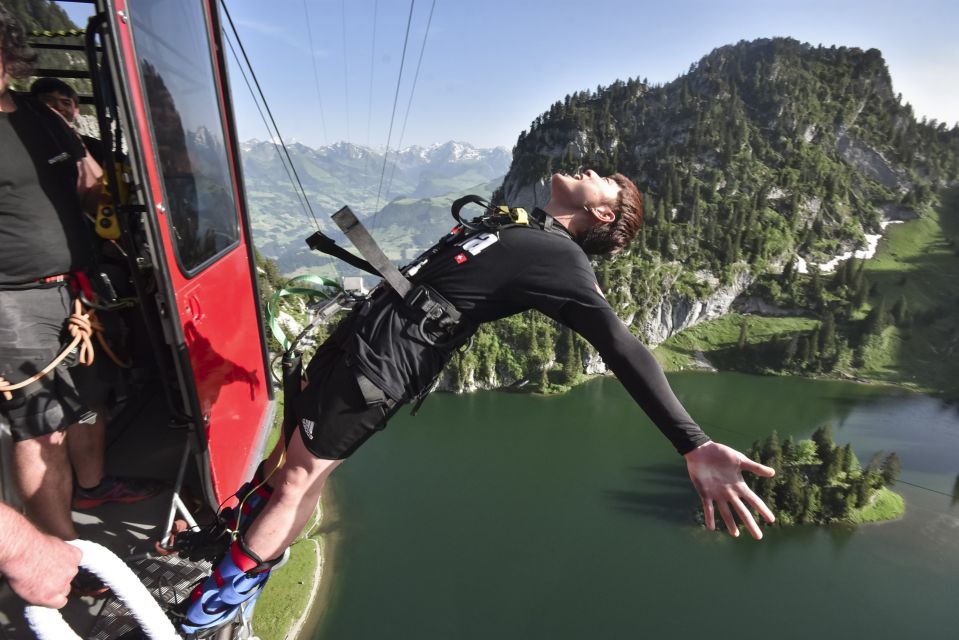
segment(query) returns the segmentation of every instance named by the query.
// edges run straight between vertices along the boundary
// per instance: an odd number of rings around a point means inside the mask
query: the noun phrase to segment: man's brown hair
[[[21,25],[6,8],[0,5],[0,52],[5,70],[12,78],[19,79],[28,76],[32,70],[32,64],[37,57],[27,44],[25,33]]]
[[[30,88],[30,92],[35,98],[45,94],[49,94],[58,93],[71,99],[75,104],[79,104],[79,98],[76,90],[61,79],[53,77],[41,77],[34,81]]]
[[[641,226],[643,218],[643,206],[642,195],[634,183],[623,174],[617,173],[609,177],[621,188],[615,201],[604,203],[609,205],[616,218],[610,223],[594,225],[579,238],[580,245],[587,254],[593,255],[615,253],[623,249],[630,244]]]

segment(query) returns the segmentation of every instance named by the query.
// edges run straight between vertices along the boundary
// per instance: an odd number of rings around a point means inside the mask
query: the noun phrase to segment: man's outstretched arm
[[[766,477],[774,475],[774,469],[758,464],[732,448],[712,441],[692,419],[673,392],[660,366],[651,353],[626,327],[609,306],[590,307],[571,304],[564,306],[560,320],[594,345],[605,362],[649,417],[685,458],[690,478],[702,501],[707,529],[715,530],[715,511],[718,510],[730,534],[735,537],[740,534],[733,514],[743,523],[754,538],[761,539],[762,533],[750,510],[755,509],[768,522],[774,522],[774,515],[762,501],[745,483],[742,476],[744,470]]]

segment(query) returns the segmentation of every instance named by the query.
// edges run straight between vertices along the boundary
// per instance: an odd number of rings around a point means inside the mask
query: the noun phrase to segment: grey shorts
[[[65,322],[72,310],[72,298],[66,282],[53,285],[21,290],[0,290],[0,374],[10,383],[20,382],[41,370],[58,355],[63,345],[70,341]],[[38,437],[62,430],[77,422],[92,422],[96,416],[78,384],[94,389],[100,387],[96,383],[96,371],[81,371],[89,367],[71,367],[77,357],[74,352],[49,374],[25,387],[12,392],[14,399],[7,401],[0,395],[0,411],[10,424],[13,440],[19,441]]]

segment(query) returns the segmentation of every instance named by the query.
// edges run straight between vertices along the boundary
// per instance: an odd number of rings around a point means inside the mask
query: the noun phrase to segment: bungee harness
[[[346,291],[332,280],[315,276],[299,276],[290,280],[270,298],[266,305],[267,324],[284,351],[282,357],[282,385],[286,399],[284,406],[284,432],[288,439],[296,425],[291,408],[301,389],[302,367],[301,340],[338,311],[369,302],[382,286],[387,286],[398,294],[416,322],[418,337],[431,346],[449,352],[468,346],[476,326],[466,319],[456,307],[430,286],[416,281],[416,274],[435,256],[450,245],[459,244],[467,251],[477,252],[496,239],[489,236],[507,228],[520,226],[560,232],[571,238],[567,230],[539,209],[531,215],[525,209],[492,205],[478,195],[465,195],[451,204],[451,214],[457,224],[450,232],[404,267],[396,268],[348,206],[344,206],[331,217],[363,257],[357,256],[320,231],[314,233],[305,240],[308,246],[383,279],[381,285],[365,295],[356,295]],[[279,301],[290,296],[304,296],[316,303],[314,319],[292,341],[287,337],[279,321]],[[438,375],[414,397],[411,415],[415,415],[425,398],[440,380]],[[462,213],[466,205],[478,205],[484,212],[468,220]]]
[[[558,231],[573,239],[566,229],[543,211],[537,209],[532,216],[525,209],[491,205],[478,195],[466,195],[454,201],[451,206],[451,212],[456,224],[450,232],[404,267],[398,268],[392,264],[349,207],[343,207],[332,216],[333,220],[362,255],[363,260],[340,247],[331,239],[318,232],[312,235],[307,241],[310,247],[336,257],[350,256],[348,262],[382,278],[382,285],[393,290],[403,301],[403,305],[413,320],[416,333],[423,342],[448,354],[460,348],[469,348],[476,325],[432,287],[417,280],[416,276],[436,255],[455,244],[464,251],[453,258],[455,263],[466,259],[466,253],[477,254],[487,246],[497,241],[499,232],[507,228],[520,226],[550,231]],[[441,371],[411,399],[414,404],[410,415],[415,415],[425,398],[438,384]],[[464,207],[471,204],[480,206],[484,211],[481,215],[467,220],[462,213]],[[378,287],[368,295],[365,301],[372,300]]]

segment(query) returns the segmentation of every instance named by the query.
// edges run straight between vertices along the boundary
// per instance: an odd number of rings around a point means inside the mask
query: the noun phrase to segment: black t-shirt
[[[624,386],[681,454],[709,440],[676,399],[658,363],[613,311],[602,294],[588,257],[561,227],[547,232],[537,228],[515,226],[493,233],[480,235],[447,247],[434,256],[410,279],[429,284],[476,325],[534,309],[570,327],[590,342]],[[423,341],[413,327],[414,321],[393,289],[381,288],[366,308],[356,311],[339,333],[360,370],[395,401],[408,401],[425,388],[450,358],[449,350],[435,348]]]
[[[77,188],[78,175],[77,162],[86,154],[76,135],[61,118],[46,106],[26,96],[12,94],[17,106],[17,111],[0,113],[0,285],[27,283],[43,277],[70,272],[89,264],[92,258],[92,240],[89,229],[83,219]]]

